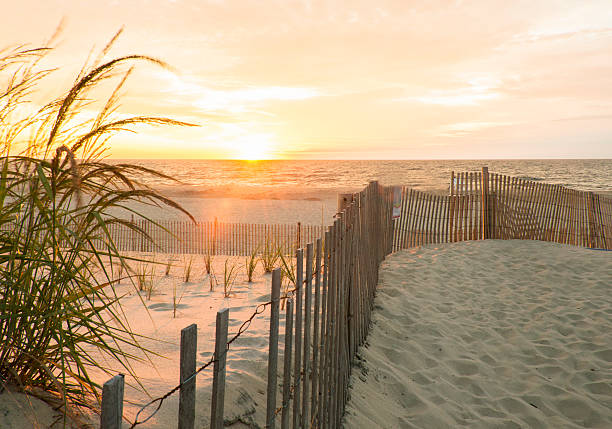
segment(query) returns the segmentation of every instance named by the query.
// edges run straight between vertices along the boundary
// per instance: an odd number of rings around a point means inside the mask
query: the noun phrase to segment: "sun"
[[[245,136],[238,141],[234,141],[233,147],[237,159],[246,160],[252,160],[271,159],[271,150],[273,145],[270,139],[270,136],[266,134],[250,134],[252,135]]]

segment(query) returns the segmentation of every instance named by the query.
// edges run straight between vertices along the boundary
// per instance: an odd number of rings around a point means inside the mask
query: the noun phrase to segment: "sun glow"
[[[273,152],[272,154],[273,145],[270,139],[270,135],[264,134],[250,134],[238,140],[233,141],[231,145],[237,159],[246,160],[254,160],[269,159],[273,158]]]

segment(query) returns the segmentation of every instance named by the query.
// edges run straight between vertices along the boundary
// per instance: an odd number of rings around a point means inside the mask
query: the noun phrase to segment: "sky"
[[[192,128],[140,127],[137,134],[121,133],[110,141],[111,158],[394,159],[597,158],[612,158],[612,2],[608,0],[419,1],[203,0],[29,0],[15,1],[1,0],[4,18],[0,30],[1,48],[24,44],[37,46],[47,41],[61,22],[62,30],[44,64],[59,69],[48,83],[49,95],[59,88],[68,88],[90,53],[100,51],[119,29],[124,29],[107,58],[139,53],[162,59],[174,67],[171,71],[148,64],[138,64],[126,86],[118,115],[162,115],[200,125]]]

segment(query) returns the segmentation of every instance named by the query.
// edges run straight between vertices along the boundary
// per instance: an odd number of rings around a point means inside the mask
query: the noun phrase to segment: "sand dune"
[[[383,265],[371,331],[353,373],[351,397],[345,419],[346,428],[556,428],[612,428],[612,253],[539,242],[490,240],[416,248],[389,256]],[[231,298],[224,298],[221,285],[211,292],[201,256],[193,260],[192,280],[185,284],[183,277],[187,257],[156,255],[156,260],[165,263],[170,256],[174,264],[169,276],[164,276],[164,265],[156,267],[155,291],[144,307],[132,286],[124,282],[117,288],[133,329],[154,339],[143,343],[161,355],[152,359],[153,366],[140,364],[136,369],[150,396],[162,395],[178,382],[179,329],[198,322],[198,366],[210,359],[214,341],[214,317],[220,307],[230,307],[230,337],[259,303],[269,300],[270,277],[259,269],[254,283],[246,283],[242,267]],[[263,313],[229,351],[225,418],[239,428],[264,421],[269,311]],[[0,427],[48,427],[55,414],[37,401],[19,395],[3,393],[0,410]],[[209,423],[211,370],[198,375],[196,425],[205,428]],[[170,397],[156,416],[145,425],[149,428],[167,428],[176,424],[178,397]],[[129,420],[150,397],[128,386],[126,390],[125,414]],[[174,287],[181,298],[175,319],[172,304]],[[225,257],[215,260],[215,271],[221,275]],[[232,258],[237,265],[244,264],[244,258]],[[281,318],[281,349],[285,321]],[[100,383],[109,377],[99,373]]]
[[[382,269],[372,328],[366,347],[359,352],[362,360],[353,373],[351,399],[347,407],[345,428],[555,428],[612,428],[612,253],[541,242],[491,240],[424,247],[401,252],[388,257]]]

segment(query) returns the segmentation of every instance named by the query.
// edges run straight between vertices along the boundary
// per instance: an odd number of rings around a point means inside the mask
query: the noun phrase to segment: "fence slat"
[[[124,377],[122,373],[113,377],[103,385],[100,424],[100,429],[121,429],[122,425],[123,406],[124,386]]]
[[[313,243],[308,243],[306,247],[306,266],[305,281],[303,285],[305,288],[304,313],[304,351],[303,356],[304,362],[303,377],[302,427],[306,427],[310,426],[310,405],[311,363],[310,358],[311,346],[311,317],[312,293],[313,249]]]
[[[289,297],[286,301],[285,334],[284,355],[283,378],[283,397],[282,404],[281,427],[283,429],[289,428],[290,414],[291,377],[292,344],[293,336],[293,300]]]
[[[270,329],[269,340],[268,367],[267,390],[266,427],[272,429],[275,427],[276,395],[277,389],[278,344],[279,326],[280,285],[281,287],[281,268],[276,268],[272,274],[271,297]]]
[[[179,393],[179,406],[178,429],[193,429],[195,421],[195,403],[196,381],[194,375],[196,367],[197,335],[197,325],[193,324],[181,330],[180,349],[180,382],[182,385]]]
[[[211,410],[211,429],[222,429],[224,425],[224,401],[225,387],[226,369],[227,347],[229,308],[225,308],[218,311],[216,318],[215,359],[213,371],[213,380]]]
[[[301,420],[301,389],[302,385],[301,381],[302,365],[302,318],[303,314],[302,305],[302,300],[304,288],[303,285],[303,249],[296,250],[296,261],[295,314],[295,348],[294,353],[295,357],[294,362],[294,392],[293,415],[293,427],[299,429]]]
[[[315,278],[315,294],[313,314],[314,314],[313,327],[313,353],[312,376],[311,401],[313,418],[314,423],[318,420],[318,402],[319,398],[318,393],[319,371],[319,352],[320,344],[319,340],[320,328],[321,290],[321,259],[322,245],[321,238],[317,238],[316,241]]]

